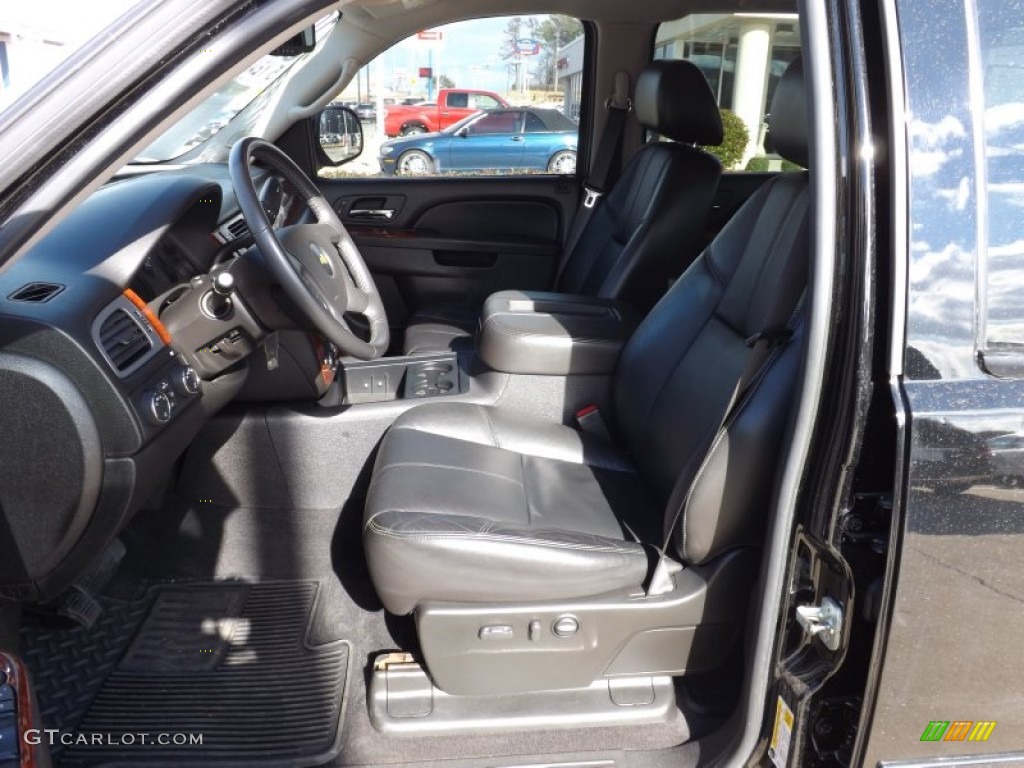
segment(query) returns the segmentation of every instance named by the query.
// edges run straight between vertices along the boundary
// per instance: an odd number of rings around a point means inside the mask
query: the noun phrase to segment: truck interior
[[[768,679],[786,629],[797,496],[821,428],[818,410],[856,336],[839,334],[837,317],[852,324],[859,240],[837,235],[864,225],[863,193],[839,166],[865,128],[838,130],[849,103],[822,5],[785,2],[500,0],[368,1],[265,3],[209,23],[213,54],[194,70],[186,52],[124,99],[125,115],[65,144],[37,190],[62,190],[7,231],[22,239],[0,277],[0,646],[22,660],[39,727],[120,737],[104,744],[57,743],[48,750],[56,765],[460,765],[680,766],[728,762],[764,743]],[[562,12],[583,20],[587,48],[578,176],[354,179],[321,175],[315,118],[364,63],[416,31],[477,16]],[[688,61],[651,61],[659,23],[709,14],[785,15],[802,34],[804,52],[780,73],[766,117],[774,153],[792,169],[730,174],[705,148],[723,141],[719,107],[703,73]],[[222,84],[327,13],[331,22],[311,51],[266,98],[169,163],[132,161]],[[583,182],[603,160],[601,138],[624,74],[632,85],[618,149],[619,180],[589,205]],[[203,744],[124,744],[125,733],[203,733]],[[831,663],[834,650],[811,634],[800,648]],[[144,126],[160,87],[177,94]],[[106,147],[88,168],[89,157],[87,140]],[[816,483],[835,484],[819,459]]]

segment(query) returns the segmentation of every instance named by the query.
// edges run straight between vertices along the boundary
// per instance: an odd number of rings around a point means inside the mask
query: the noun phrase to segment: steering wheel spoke
[[[362,359],[372,359],[383,355],[389,344],[388,325],[379,292],[354,242],[326,199],[304,173],[278,148],[258,138],[245,138],[232,147],[229,163],[232,180],[243,215],[263,256],[279,283],[309,320],[312,327],[331,341],[345,354]],[[296,189],[316,218],[316,223],[292,225],[275,230],[267,214],[267,207],[256,190],[250,168],[253,160],[280,175]],[[346,311],[367,317],[370,327],[370,341],[363,341],[353,334],[344,319]]]

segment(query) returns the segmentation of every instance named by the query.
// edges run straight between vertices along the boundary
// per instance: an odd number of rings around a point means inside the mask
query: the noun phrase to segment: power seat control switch
[[[579,628],[579,621],[573,616],[562,616],[555,620],[552,626],[552,631],[555,636],[562,638],[567,638],[575,635]]]
[[[826,596],[821,600],[820,605],[810,605],[796,606],[796,619],[805,632],[812,637],[817,637],[829,651],[835,651],[839,648],[844,618],[842,608],[831,598]]]
[[[482,640],[507,640],[514,638],[514,631],[512,626],[508,625],[490,625],[479,628],[478,637]]]

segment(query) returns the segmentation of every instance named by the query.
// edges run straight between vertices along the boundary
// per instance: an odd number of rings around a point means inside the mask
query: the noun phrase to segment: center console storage
[[[363,362],[345,362],[340,370],[345,394],[344,402],[350,404],[387,401],[399,399],[421,399],[465,393],[469,390],[469,374],[461,368],[456,354],[448,352],[425,356],[395,357]]]
[[[623,347],[639,323],[639,315],[623,302],[585,296],[540,292],[503,291],[491,295],[485,302],[481,316],[481,329],[477,344],[478,356],[494,370],[514,374],[570,375],[589,374],[608,374],[613,370]]]

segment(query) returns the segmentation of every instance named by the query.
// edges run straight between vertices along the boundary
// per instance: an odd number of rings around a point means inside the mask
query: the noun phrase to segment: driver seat
[[[717,667],[738,638],[754,580],[779,456],[801,360],[802,325],[798,299],[805,286],[809,256],[807,172],[782,173],[756,192],[646,318],[624,348],[613,378],[613,412],[606,414],[612,440],[501,409],[465,403],[425,404],[401,415],[382,440],[366,501],[363,540],[371,578],[387,611],[415,615],[422,654],[434,683],[449,694],[488,694],[585,686],[603,676],[685,673]],[[797,60],[780,80],[771,109],[774,146],[788,160],[807,166],[807,131],[802,66]],[[752,356],[747,342],[770,330],[778,341],[751,379],[744,372]],[[776,294],[789,297],[787,334],[765,325],[779,315]],[[734,393],[743,379],[750,381],[733,404]]]

